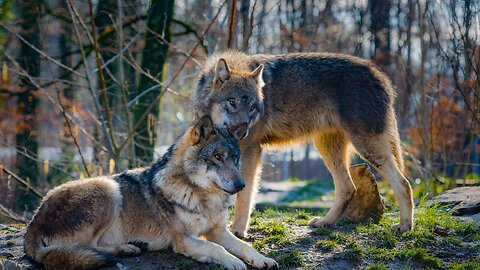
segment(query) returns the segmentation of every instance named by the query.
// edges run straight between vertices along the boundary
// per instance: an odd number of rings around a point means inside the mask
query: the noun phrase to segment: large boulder
[[[441,194],[435,197],[431,203],[436,203],[442,205],[452,205],[453,215],[461,216],[466,215],[472,215],[480,213],[480,186],[474,186],[472,187],[461,187],[445,191]]]
[[[343,215],[344,218],[353,222],[361,222],[371,219],[376,222],[380,220],[384,212],[384,201],[379,193],[375,177],[369,168],[367,164],[358,164],[350,167],[350,174],[357,190],[355,195],[349,204]]]

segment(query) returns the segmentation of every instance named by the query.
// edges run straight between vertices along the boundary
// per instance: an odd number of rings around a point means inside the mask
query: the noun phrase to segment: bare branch
[[[83,155],[81,149],[79,145],[76,137],[72,130],[69,119],[68,118],[65,112],[66,111],[60,96],[60,92],[58,90],[57,92],[57,96],[60,107],[61,105],[62,110],[61,110],[65,121],[67,125],[69,132],[70,136],[72,136],[74,143],[81,158],[85,171],[89,178],[90,176],[91,178],[90,172],[89,174],[88,168]]]
[[[8,169],[3,166],[1,166],[0,169],[2,170],[12,178],[23,185],[24,186],[29,190],[30,190],[36,195],[40,198],[43,198],[43,196],[40,191],[33,187],[26,181],[20,177],[12,171]]]

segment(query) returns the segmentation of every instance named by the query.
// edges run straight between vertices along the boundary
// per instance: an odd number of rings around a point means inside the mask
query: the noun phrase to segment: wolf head
[[[263,114],[264,110],[262,88],[264,84],[262,78],[262,74],[264,66],[260,65],[252,71],[242,71],[231,69],[224,58],[219,58],[212,73],[201,76],[196,91],[196,103],[194,107],[195,113],[197,117],[201,117],[205,115],[210,115],[215,126],[223,127],[229,130],[237,130],[241,139],[247,136],[249,128],[258,121],[259,117]]]
[[[220,190],[229,194],[233,194],[242,190],[245,186],[239,170],[240,156],[240,151],[237,141],[239,134],[243,132],[239,129],[234,129],[231,133],[221,128],[215,128],[211,119],[208,115],[197,120],[194,124],[187,132],[183,141],[185,150],[183,157],[183,168],[189,178],[193,183],[202,188]]]

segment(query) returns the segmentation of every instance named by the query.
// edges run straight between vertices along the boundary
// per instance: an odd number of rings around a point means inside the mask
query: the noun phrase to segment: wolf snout
[[[245,185],[244,181],[242,179],[238,179],[234,182],[234,186],[237,193],[238,192],[244,189]]]
[[[230,133],[238,140],[240,140],[244,138],[248,135],[248,123],[244,122],[234,127],[230,130]]]

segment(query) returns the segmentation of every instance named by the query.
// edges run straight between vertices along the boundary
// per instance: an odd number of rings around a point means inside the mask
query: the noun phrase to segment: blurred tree
[[[12,19],[13,15],[12,13],[13,7],[13,2],[15,1],[9,0],[2,0],[4,1],[0,1],[0,22],[5,23],[3,22],[7,22]],[[4,44],[6,37],[6,33],[5,29],[1,28],[0,29],[0,41],[2,45]],[[0,58],[3,58],[4,46],[0,46]]]
[[[165,78],[165,74],[167,69],[166,62],[169,45],[171,38],[170,26],[172,21],[174,4],[174,0],[153,0],[149,8],[147,16],[147,30],[144,37],[144,45],[141,66],[153,76],[161,81]],[[156,119],[158,119],[159,109],[159,102],[150,113],[148,118],[141,122],[136,132],[135,141],[135,153],[137,158],[141,161],[148,162],[152,160],[155,143],[156,133]],[[142,95],[138,100],[134,111],[136,124],[141,118],[151,104],[162,91],[162,87],[158,87],[159,91],[149,91],[156,83],[147,76],[141,75],[138,89],[138,95]],[[147,92],[143,94],[143,90]]]
[[[21,154],[17,154],[16,161],[19,176],[24,179],[32,186],[36,186],[38,181],[38,170],[36,158],[37,158],[38,146],[37,137],[38,133],[37,120],[38,104],[37,89],[26,75],[20,78],[20,86],[23,90],[18,94],[17,107],[19,118],[16,128],[16,145]],[[32,47],[40,48],[40,8],[41,1],[29,0],[20,0],[16,2],[16,7],[20,21],[20,28],[21,34],[26,42],[21,42],[19,46],[18,62],[31,78],[40,76],[40,56]],[[32,210],[37,204],[38,198],[32,193],[27,190],[19,190],[16,197],[18,207],[22,210]]]
[[[371,23],[370,28],[372,35],[374,47],[373,51],[372,58],[376,63],[382,66],[387,66],[390,62],[390,18],[391,0],[369,0],[370,10],[370,19]]]
[[[134,34],[131,29],[125,27],[124,23],[127,18],[131,18],[135,16],[135,0],[100,0],[98,3],[95,18],[95,23],[97,27],[99,35],[104,37],[99,40],[100,48],[100,52],[104,63],[116,59],[105,67],[108,71],[105,77],[105,81],[107,89],[109,106],[116,117],[112,119],[115,130],[121,133],[129,133],[131,126],[131,116],[129,111],[126,107],[128,102],[130,93],[134,92],[135,70],[132,66],[125,63],[123,56],[123,51],[125,46],[125,36],[131,36]],[[134,152],[133,148],[128,148],[129,154],[125,158],[134,158]],[[98,101],[102,104],[104,101],[101,96]],[[113,32],[117,35],[107,35]],[[133,57],[135,52],[130,51]],[[96,148],[96,153],[100,150]],[[98,158],[100,155],[94,155]]]

